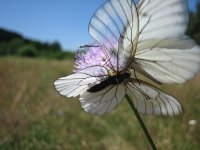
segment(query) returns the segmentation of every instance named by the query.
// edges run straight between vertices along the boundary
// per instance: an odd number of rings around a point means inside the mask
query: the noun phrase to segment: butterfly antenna
[[[96,45],[84,45],[79,47],[80,48],[85,48],[96,47],[100,47]]]

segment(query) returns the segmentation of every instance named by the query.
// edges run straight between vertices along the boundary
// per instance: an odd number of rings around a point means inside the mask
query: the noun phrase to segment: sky
[[[0,27],[14,31],[18,32],[27,38],[38,40],[44,42],[51,42],[58,41],[65,50],[69,49],[76,50],[79,46],[87,44],[93,41],[92,37],[88,34],[88,24],[93,14],[98,7],[107,0],[0,0]],[[195,5],[197,0],[188,0],[190,10],[195,10]]]

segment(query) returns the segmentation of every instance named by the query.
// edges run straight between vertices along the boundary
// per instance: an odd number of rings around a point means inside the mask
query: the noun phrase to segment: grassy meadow
[[[126,100],[111,113],[99,117],[84,112],[80,105],[78,98],[68,99],[58,94],[54,88],[53,81],[59,77],[67,75],[71,73],[73,68],[73,60],[68,60],[62,61],[39,59],[35,59],[11,57],[2,57],[0,60],[0,150],[149,150],[151,149],[144,134]],[[199,150],[200,146],[200,73],[190,81],[182,85],[167,85],[160,87],[178,98],[183,105],[185,111],[183,115],[176,117],[168,117],[142,116],[149,131],[159,150]],[[199,123],[193,127],[187,123],[193,119],[197,120]]]

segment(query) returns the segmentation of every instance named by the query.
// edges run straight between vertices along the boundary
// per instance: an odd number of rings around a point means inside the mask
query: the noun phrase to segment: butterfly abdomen
[[[121,74],[109,77],[100,83],[95,85],[87,90],[89,92],[94,93],[102,90],[108,86],[111,85],[116,85],[120,84],[126,79],[130,77],[130,73],[125,73]]]
[[[94,93],[102,90],[108,86],[109,84],[110,86],[109,78],[107,79],[96,85],[95,85],[87,90],[89,92]]]

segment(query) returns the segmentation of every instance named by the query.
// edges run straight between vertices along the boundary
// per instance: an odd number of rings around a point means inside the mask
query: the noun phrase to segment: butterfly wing
[[[156,47],[154,47],[153,42],[147,41],[149,42],[144,43],[144,47],[147,49],[141,50],[140,47],[139,47],[135,57],[135,62],[133,68],[134,68],[139,72],[155,81],[162,83],[169,83],[167,84],[176,83],[182,83],[191,78],[195,75],[194,74],[198,72],[200,68],[200,47],[196,45],[194,41],[188,38],[186,39],[172,39],[157,41],[157,43]]]
[[[55,87],[58,92],[62,95],[68,97],[75,97],[81,94],[91,87],[89,86],[94,83],[99,83],[103,78],[107,77],[107,71],[104,67],[98,66],[90,66],[92,67],[88,67],[68,76],[60,78],[54,82]],[[102,74],[99,74],[100,73]]]
[[[89,24],[89,32],[92,36],[98,43],[106,53],[111,53],[111,52],[116,54],[118,61],[117,60],[118,65],[116,66],[122,65],[123,67],[127,65],[127,62],[135,52],[135,49],[131,48],[131,49],[126,48],[131,46],[129,45],[135,45],[136,42],[138,37],[137,38],[138,28],[138,22],[136,6],[132,0],[109,0],[109,1],[102,5],[94,14]]]
[[[139,19],[140,31],[139,40],[137,50],[135,57],[135,61],[133,64],[133,68],[154,81],[158,83],[182,83],[189,79],[193,77],[196,72],[200,70],[200,49],[195,42],[185,35],[188,23],[188,11],[187,4],[186,0],[170,0],[166,1],[158,0],[141,0],[137,7],[139,15]]]
[[[148,84],[142,81],[139,81],[139,82],[134,79],[129,80],[131,81],[127,81],[126,85],[128,90],[127,89],[128,94],[131,98],[134,103],[135,106],[138,111],[143,114],[152,114],[157,115],[172,116],[180,114],[182,111],[182,107],[180,103],[175,98]]]
[[[158,39],[176,38],[180,38],[184,35],[187,28],[189,17],[188,13],[188,9],[186,0],[164,0],[166,1],[160,0],[140,0],[140,2],[137,6],[137,8],[139,16],[139,24],[140,30],[139,43],[146,40]]]
[[[125,95],[125,87],[121,84],[117,85],[108,85],[107,87],[100,91],[94,93],[88,92],[87,91],[80,95],[80,99],[81,105],[86,112],[92,113],[94,114],[101,115],[108,112],[112,111],[123,99]]]

